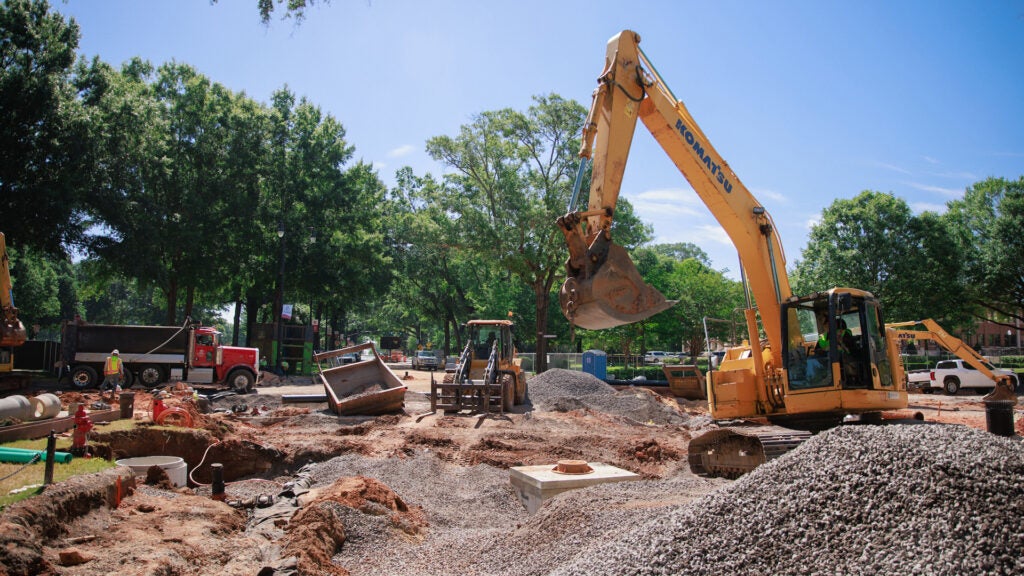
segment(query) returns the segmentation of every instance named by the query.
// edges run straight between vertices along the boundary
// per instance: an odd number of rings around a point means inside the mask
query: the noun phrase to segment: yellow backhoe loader
[[[459,358],[454,370],[447,371],[442,382],[438,383],[431,377],[431,407],[433,411],[455,412],[466,410],[483,413],[508,411],[525,402],[527,391],[526,375],[522,370],[516,355],[512,334],[513,323],[508,320],[472,320],[467,323],[467,343]]]
[[[708,373],[707,391],[711,416],[717,420],[764,420],[780,426],[724,428],[691,441],[690,462],[694,471],[736,476],[801,443],[809,434],[799,431],[836,425],[850,413],[878,419],[882,411],[907,407],[907,395],[896,336],[885,328],[878,300],[867,291],[838,287],[804,296],[792,295],[783,252],[773,220],[711,144],[682,102],[676,99],[640,47],[639,34],[626,30],[609,40],[604,66],[583,133],[580,156],[593,162],[588,207],[575,211],[576,189],[568,213],[557,220],[568,246],[567,277],[559,296],[563,312],[572,324],[589,329],[602,329],[642,320],[673,305],[656,290],[644,283],[625,250],[613,243],[610,230],[637,119],[642,121],[717,220],[738,250],[747,300],[745,315],[750,344],[728,350],[717,371]]]

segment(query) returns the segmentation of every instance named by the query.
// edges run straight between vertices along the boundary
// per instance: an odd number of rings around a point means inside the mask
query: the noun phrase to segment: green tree
[[[963,199],[949,202],[944,221],[947,227],[955,232],[955,247],[958,258],[964,262],[964,283],[968,302],[974,304],[975,317],[992,319],[1009,327],[1024,321],[1024,263],[1020,257],[1024,252],[1024,241],[1021,234],[1024,229],[1024,176],[1016,180],[989,178],[967,189]]]
[[[534,298],[534,334],[547,334],[549,304],[555,283],[563,275],[564,241],[554,222],[564,210],[570,195],[577,162],[574,152],[579,140],[575,136],[585,117],[585,110],[575,101],[567,101],[556,95],[538,96],[526,113],[508,109],[481,113],[470,125],[464,125],[456,137],[442,136],[431,138],[426,145],[429,154],[456,171],[446,177],[442,200],[444,209],[459,221],[460,244],[479,254],[485,262],[509,273],[531,288]],[[546,368],[546,340],[538,337],[536,344],[539,372]],[[494,303],[504,308],[509,303]]]
[[[334,118],[304,98],[298,99],[285,87],[273,93],[269,119],[270,148],[261,196],[260,220],[263,224],[262,236],[270,240],[267,245],[279,245],[284,261],[275,261],[276,288],[270,321],[277,322],[284,302],[311,302],[316,317],[327,316],[332,326],[347,332],[347,316],[386,290],[390,281],[389,256],[384,251],[384,217],[380,208],[384,204],[386,188],[370,166],[361,162],[345,170],[344,164],[351,159],[354,149],[345,139],[345,128]],[[257,320],[257,307],[266,301],[259,297],[260,285],[253,284],[247,302],[247,314],[251,324]],[[285,264],[287,288],[282,284],[278,267]]]
[[[389,197],[389,244],[392,248],[395,276],[390,298],[393,302],[393,308],[403,316],[401,323],[414,329],[417,342],[423,342],[423,327],[433,325],[443,331],[443,348],[447,354],[461,347],[458,325],[468,319],[473,308],[468,296],[480,278],[479,267],[470,262],[470,255],[460,244],[458,225],[444,210],[439,195],[439,184],[429,175],[417,177],[407,166],[396,173],[397,186],[391,190]]]
[[[65,261],[58,260],[33,248],[26,247],[22,249],[8,248],[14,302],[19,311],[19,318],[25,325],[31,337],[37,337],[36,326],[45,333],[52,333],[60,324],[62,312],[60,298],[60,286],[62,275],[66,270]]]
[[[138,279],[142,288],[154,286],[161,290],[166,301],[166,325],[180,324],[180,315],[193,316],[197,289],[204,289],[208,297],[216,293],[225,282],[209,273],[219,258],[227,256],[222,247],[230,245],[223,223],[231,217],[238,203],[237,185],[226,176],[232,173],[225,164],[233,95],[189,66],[175,63],[162,65],[154,71],[150,65],[135,58],[120,73],[100,72],[93,83],[98,114],[108,127],[102,152],[111,167],[90,207],[105,231],[91,237],[90,249],[111,275],[119,274]],[[179,306],[180,293],[185,292],[185,305]]]
[[[667,347],[672,350],[683,349],[690,351],[691,364],[705,348],[704,317],[732,321],[735,315],[734,310],[743,305],[742,289],[740,283],[726,278],[723,273],[712,269],[704,263],[693,257],[678,261],[666,256],[657,255],[662,273],[644,277],[665,294],[679,301],[676,305],[644,321],[646,333],[660,346]],[[731,326],[712,321],[708,326],[709,335],[725,340],[732,335]]]
[[[963,288],[958,270],[959,261],[949,249],[951,240],[936,216],[928,214],[916,218],[905,202],[889,194],[866,191],[851,199],[838,199],[823,211],[821,221],[812,228],[807,246],[793,276],[794,292],[802,294],[843,286],[867,290],[881,300],[887,321],[904,321],[931,317],[951,323],[962,316],[958,296]]]
[[[43,0],[10,0],[0,4],[0,211],[4,216],[3,226],[10,245],[34,247],[53,254],[63,254],[65,244],[78,242],[82,237],[85,223],[80,217],[82,194],[88,188],[93,166],[90,162],[90,123],[77,97],[77,90],[71,81],[80,31],[74,20],[65,20],[59,13],[51,13],[49,4]]]

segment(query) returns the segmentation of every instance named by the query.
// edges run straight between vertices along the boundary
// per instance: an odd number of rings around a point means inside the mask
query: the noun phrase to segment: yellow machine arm
[[[605,328],[646,318],[671,306],[660,293],[644,283],[623,249],[611,243],[610,230],[637,119],[642,121],[728,234],[739,253],[745,279],[751,279],[750,288],[759,309],[763,327],[776,355],[781,348],[781,303],[792,295],[785,269],[785,256],[770,216],[719,155],[682,103],[676,99],[639,47],[640,35],[627,29],[608,42],[605,63],[583,133],[580,157],[594,159],[588,209],[563,216],[558,221],[569,246],[568,277],[560,295],[563,311],[572,322],[585,328]],[[607,300],[618,304],[609,307]]]
[[[587,208],[561,216],[557,221],[568,245],[567,278],[558,297],[564,314],[573,324],[594,330],[642,320],[673,305],[644,281],[624,249],[612,243],[611,227],[637,120],[648,129],[728,235],[738,251],[747,298],[746,317],[749,344],[730,349],[719,368],[708,375],[709,408],[715,420],[765,416],[776,421],[840,421],[846,414],[869,414],[905,407],[907,398],[896,341],[883,327],[880,304],[872,294],[861,290],[837,287],[800,297],[793,296],[787,273],[783,249],[771,217],[717,152],[682,102],[678,101],[639,46],[640,35],[627,29],[608,41],[605,62],[582,135],[580,157],[594,160]],[[828,349],[814,350],[820,334],[827,336]],[[839,336],[849,336],[856,341],[840,347]],[[760,328],[768,345],[764,348]]]
[[[960,339],[948,333],[938,323],[931,319],[924,320],[889,323],[885,327],[894,330],[897,337],[901,340],[930,340],[935,342],[951,353],[959,357],[995,383],[995,389],[988,399],[1002,399],[1009,393],[1015,400],[1014,384],[1008,376],[996,374],[991,370],[987,361],[971,347],[967,345]],[[908,329],[915,326],[923,327],[923,330]]]
[[[26,329],[18,317],[18,311],[13,302],[13,293],[9,267],[9,261],[4,234],[0,232],[0,317],[0,346],[21,346],[27,338]]]

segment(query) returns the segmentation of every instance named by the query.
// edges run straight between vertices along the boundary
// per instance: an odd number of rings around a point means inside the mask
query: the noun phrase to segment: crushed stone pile
[[[846,426],[818,435],[790,453],[687,506],[665,509],[620,519],[621,535],[591,542],[575,553],[568,544],[562,550],[571,559],[549,570],[551,574],[653,575],[658,574],[936,574],[1024,574],[1024,485],[1024,446],[1019,439],[1003,438],[962,426]]]
[[[408,506],[421,506],[427,521],[423,537],[415,537],[395,530],[388,515],[348,508],[339,510],[347,539],[333,560],[356,576],[363,574],[433,574],[438,563],[449,559],[456,564],[450,573],[464,575],[458,564],[472,559],[470,543],[478,542],[482,535],[493,531],[504,532],[529,517],[509,483],[508,471],[485,465],[465,467],[443,461],[428,451],[419,451],[407,458],[369,459],[353,455],[344,455],[310,466],[310,478],[315,486],[329,485],[344,476],[363,476],[381,481],[399,495]]]
[[[562,369],[552,369],[530,378],[528,382],[529,400],[536,410],[563,412],[582,409],[589,409],[629,419],[638,423],[684,425],[691,421],[689,417],[658,401],[654,394],[644,389],[618,391],[613,387],[593,375],[578,371]]]

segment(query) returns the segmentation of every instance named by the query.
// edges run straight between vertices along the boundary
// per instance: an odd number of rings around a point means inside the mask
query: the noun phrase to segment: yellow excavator
[[[1000,401],[1007,400],[1016,402],[1015,383],[1011,376],[997,373],[993,371],[991,365],[977,352],[958,338],[950,334],[931,318],[922,320],[910,321],[886,324],[887,328],[892,329],[899,340],[931,340],[963,360],[980,373],[994,382],[994,389],[983,399],[987,401]]]
[[[804,442],[812,431],[836,425],[849,415],[862,415],[862,419],[880,419],[882,411],[906,408],[907,394],[897,339],[884,325],[879,302],[870,292],[851,288],[836,288],[803,296],[793,296],[786,271],[784,253],[772,219],[710,143],[683,103],[676,99],[640,47],[640,35],[628,29],[609,39],[604,66],[582,136],[580,176],[588,158],[593,164],[588,207],[575,211],[578,187],[574,190],[568,213],[557,220],[569,248],[566,279],[558,299],[569,323],[588,329],[603,329],[642,320],[674,304],[643,280],[625,250],[612,242],[611,226],[637,119],[641,120],[712,213],[738,250],[747,305],[745,315],[749,341],[726,352],[719,369],[706,375],[710,413],[715,420],[765,420],[772,425],[755,426],[739,425],[716,430],[691,440],[689,462],[694,472],[735,477]]]
[[[14,349],[24,344],[27,338],[25,327],[18,317],[18,310],[14,305],[12,284],[9,267],[9,258],[6,246],[5,235],[0,231],[0,374],[8,374],[12,372],[14,360]]]

